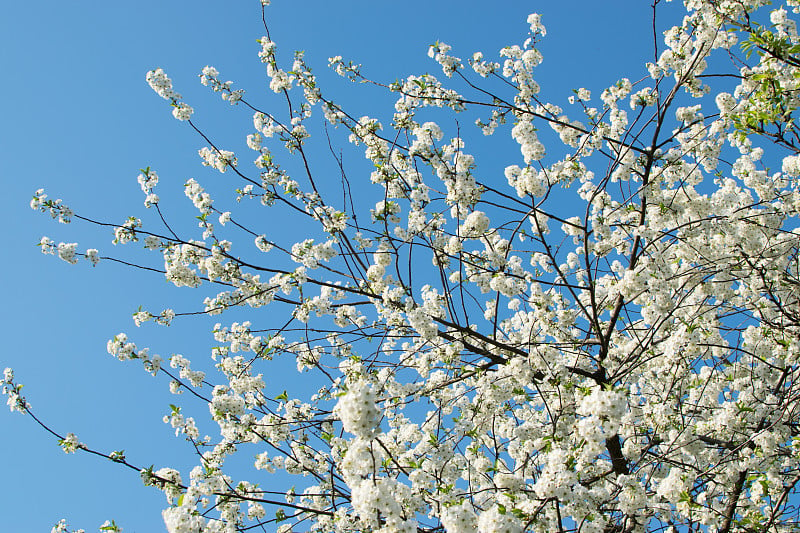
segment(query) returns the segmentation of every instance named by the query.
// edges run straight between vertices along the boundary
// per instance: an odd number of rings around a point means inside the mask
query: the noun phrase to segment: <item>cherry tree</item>
[[[139,310],[133,320],[166,325],[199,313],[218,316],[213,353],[163,359],[121,332],[108,342],[108,353],[122,361],[135,360],[179,396],[165,420],[185,441],[197,464],[190,472],[130,464],[123,452],[99,450],[38,418],[10,368],[1,381],[10,409],[30,416],[56,436],[65,452],[91,452],[138,471],[143,482],[165,492],[163,519],[169,532],[230,532],[272,527],[280,531],[473,532],[796,531],[800,446],[800,395],[795,380],[800,354],[800,130],[794,121],[800,100],[800,41],[792,15],[800,11],[800,0],[776,8],[764,0],[685,0],[685,16],[662,33],[655,22],[664,5],[653,2],[654,61],[597,94],[579,87],[559,105],[542,99],[536,72],[546,31],[540,15],[528,16],[529,32],[494,55],[475,52],[463,58],[441,41],[428,49],[437,71],[390,82],[369,79],[360,66],[338,56],[328,60],[344,86],[392,95],[395,107],[375,117],[338,105],[298,52],[287,63],[269,34],[269,0],[262,0],[264,31],[256,50],[282,108],[267,107],[207,65],[199,81],[254,121],[246,141],[253,154],[232,153],[192,120],[193,111],[161,68],[148,72],[146,82],[204,142],[200,161],[221,173],[232,194],[216,199],[194,178],[185,183],[185,193],[197,211],[198,230],[190,235],[173,229],[160,207],[157,169],[143,168],[137,180],[160,224],[96,220],[37,190],[30,206],[64,223],[76,221],[114,228],[114,245],[144,245],[159,272],[176,286],[196,289],[201,307],[197,311]],[[509,137],[518,150],[501,177],[481,170],[483,136]],[[71,263],[120,261],[111,255],[42,237],[41,250]],[[265,210],[288,225],[300,224],[308,238],[293,243],[284,228],[264,227],[252,214]],[[291,392],[269,369],[290,359],[305,386]],[[363,153],[370,168],[344,165],[344,149]],[[247,471],[230,465],[236,456],[255,457]],[[293,481],[277,491],[272,478]]]

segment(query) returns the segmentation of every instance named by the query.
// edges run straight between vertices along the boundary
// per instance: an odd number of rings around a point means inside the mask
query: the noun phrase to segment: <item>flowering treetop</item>
[[[238,200],[314,226],[307,239],[288,243],[280,230],[247,224],[191,178],[184,191],[198,212],[199,234],[183,236],[168,226],[149,228],[137,216],[115,225],[114,244],[140,243],[163,258],[163,273],[175,286],[216,288],[204,297],[202,313],[220,316],[212,358],[218,374],[211,376],[182,355],[164,361],[121,333],[108,342],[108,353],[121,360],[139,359],[150,374],[169,376],[169,388],[207,406],[213,431],[178,405],[164,419],[200,453],[193,471],[141,469],[142,480],[163,490],[169,506],[162,513],[169,532],[241,531],[278,522],[280,531],[473,532],[795,531],[800,423],[795,379],[800,351],[800,188],[800,132],[794,122],[800,79],[800,45],[794,19],[799,1],[775,8],[762,1],[685,0],[686,17],[664,33],[643,80],[623,78],[597,95],[578,87],[565,108],[542,99],[535,69],[544,59],[538,47],[546,32],[540,15],[528,17],[529,34],[491,58],[478,51],[464,61],[446,43],[434,43],[428,53],[443,71],[386,83],[368,79],[359,66],[335,56],[329,66],[347,80],[370,83],[397,96],[393,111],[381,118],[351,114],[324,92],[300,51],[284,65],[266,24],[257,48],[272,92],[284,98],[284,110],[265,110],[210,65],[202,70],[201,83],[253,117],[246,143],[255,156],[252,166],[216,143],[192,121],[193,112],[161,68],[147,73],[147,82],[208,144],[198,152],[202,163],[226,175]],[[322,123],[336,127],[370,161],[371,172],[349,172],[338,158],[339,183],[311,155]],[[520,151],[501,178],[481,171],[480,136],[509,135]],[[316,389],[289,395],[268,370],[277,358],[291,358]],[[30,205],[65,223],[75,219],[99,224],[39,190]],[[157,171],[146,167],[138,177],[147,207],[160,213]],[[2,380],[11,409],[33,414],[9,369]],[[41,250],[76,264],[78,245],[42,238]],[[187,313],[137,311],[135,324],[152,321],[165,325]],[[299,477],[295,487],[275,492],[268,475],[279,470]],[[256,457],[248,473],[228,469],[228,458],[238,453]],[[71,434],[58,437],[66,452],[91,449]],[[475,128],[458,126],[448,114],[474,119]],[[122,453],[91,450],[130,467]],[[83,255],[93,264],[108,258],[92,248]],[[250,319],[224,322],[224,315],[244,310]],[[373,193],[369,212],[359,207]]]

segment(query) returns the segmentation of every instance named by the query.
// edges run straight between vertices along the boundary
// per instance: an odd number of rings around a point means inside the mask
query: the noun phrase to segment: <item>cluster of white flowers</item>
[[[230,167],[234,167],[239,163],[233,152],[229,151],[207,148],[209,147],[204,147],[197,152],[203,160],[203,165],[212,167],[222,173],[223,173]]]
[[[581,102],[588,102],[591,98],[591,91],[585,88],[580,88],[573,91],[575,95],[568,98],[569,103],[573,105],[576,101]]]
[[[77,529],[70,532],[69,527],[65,519],[61,519],[55,524],[51,530],[51,533],[85,533],[85,529]]]
[[[307,269],[314,269],[318,267],[320,263],[329,261],[337,255],[334,241],[330,240],[323,243],[315,244],[313,239],[308,239],[294,244],[291,252],[293,260],[304,265]]]
[[[345,431],[364,439],[372,438],[380,432],[380,412],[376,406],[377,396],[374,389],[374,385],[366,381],[357,381],[350,384],[347,389],[336,404],[335,413],[339,418]]]
[[[0,391],[7,396],[7,405],[12,412],[17,411],[21,413],[25,413],[28,407],[28,405],[25,399],[20,393],[24,385],[18,383],[14,384],[14,372],[10,367],[6,367],[3,372],[3,377],[0,381]]]
[[[428,56],[432,58],[441,65],[443,73],[448,77],[452,77],[454,72],[463,67],[460,59],[449,55],[451,48],[449,45],[441,42],[437,42],[429,47]]]
[[[163,251],[165,268],[165,275],[166,279],[174,284],[178,287],[196,287],[201,284],[201,280],[196,271],[192,269],[191,264],[196,263],[194,255],[194,247],[190,246],[179,247],[181,246],[168,248]]]
[[[209,404],[209,408],[213,417],[216,419],[234,416],[240,416],[244,414],[245,402],[243,398],[224,386],[217,386],[214,388],[212,400]]]
[[[528,119],[520,118],[519,121],[512,130],[512,137],[520,144],[521,152],[526,164],[541,160],[545,155],[545,147],[539,140],[532,122]]]
[[[483,211],[472,211],[466,218],[461,228],[461,233],[464,237],[473,238],[479,237],[483,235],[488,231],[490,222],[488,217]]]
[[[496,72],[500,68],[500,64],[496,62],[490,62],[484,61],[484,55],[480,52],[475,52],[471,58],[470,63],[474,71],[482,77],[486,77]]]
[[[201,371],[194,371],[190,369],[190,361],[184,357],[178,354],[175,354],[170,357],[170,366],[173,368],[180,368],[179,375],[181,379],[186,379],[195,387],[201,387],[203,380],[205,377],[205,373]]]
[[[163,422],[171,425],[171,427],[175,429],[175,435],[185,434],[187,439],[191,439],[195,440],[199,438],[200,433],[193,417],[184,417],[180,412],[180,407],[174,406],[173,407],[172,413],[163,417]]]
[[[447,507],[441,512],[440,519],[445,529],[448,533],[471,533],[477,530],[477,517],[474,511],[467,501],[462,501],[460,505]]]
[[[245,91],[241,89],[237,90],[232,90],[232,81],[221,82],[218,78],[219,72],[213,66],[204,67],[200,76],[201,83],[205,86],[210,86],[216,92],[221,92],[221,96],[223,100],[227,101],[232,105],[236,105],[243,98]]]
[[[142,172],[138,175],[137,180],[143,192],[146,196],[144,203],[145,207],[148,208],[159,203],[159,197],[153,191],[159,180],[157,173],[149,168],[142,169]]]
[[[85,447],[80,442],[77,437],[74,433],[68,433],[64,438],[59,441],[59,444],[64,452],[68,454],[75,453],[79,449]]]
[[[122,225],[115,228],[113,244],[124,244],[138,240],[137,229],[142,227],[142,222],[140,219],[133,217],[129,217]]]
[[[537,35],[546,36],[546,29],[541,20],[541,15],[537,13],[532,13],[527,17],[527,22],[530,26],[530,34]]]
[[[210,212],[213,202],[213,201],[209,194],[205,192],[202,186],[194,179],[190,179],[185,184],[184,192],[187,197],[192,200],[194,206],[204,214]]]
[[[283,70],[274,68],[271,64],[268,64],[267,69],[267,74],[270,78],[270,88],[273,92],[277,93],[290,90],[293,86],[294,76],[289,74]]]
[[[151,88],[160,96],[165,99],[174,100],[178,100],[182,98],[181,95],[175,92],[172,87],[172,81],[161,68],[160,68],[147,72],[146,79]]]
[[[57,247],[57,254],[59,258],[71,264],[76,264],[78,261],[76,254],[77,243],[66,243],[60,242]]]
[[[405,493],[409,492],[407,487],[390,478],[381,478],[377,480],[363,480],[353,484],[351,494],[351,504],[356,512],[365,524],[379,525],[381,519],[386,522],[386,530],[401,533],[412,533],[418,531],[416,520],[406,515],[407,513],[400,504]]]
[[[792,177],[800,177],[800,156],[796,155],[785,156],[782,162],[782,171],[788,175]]]
[[[208,531],[206,520],[194,510],[185,506],[179,506],[165,509],[162,514],[166,528],[169,533],[196,533]]]
[[[499,506],[495,506],[481,513],[478,518],[477,529],[479,533],[520,533],[524,530],[522,524],[518,518],[511,513],[501,512]]]
[[[171,80],[161,68],[147,72],[146,79],[151,88],[161,97],[170,101],[173,108],[173,116],[177,119],[183,121],[189,120],[194,110],[187,104],[181,101],[182,96],[173,90]]]
[[[531,40],[527,40],[524,47],[516,45],[506,47],[500,51],[500,56],[508,58],[504,61],[502,72],[504,76],[508,78],[518,86],[518,92],[515,96],[515,100],[521,103],[528,101],[540,92],[539,84],[534,80],[533,69],[543,61],[543,57],[540,51],[535,48],[527,48],[532,44]]]
[[[638,107],[646,107],[655,105],[657,103],[658,95],[657,91],[649,87],[645,87],[630,96],[630,108],[634,110]]]
[[[52,200],[48,200],[43,188],[39,189],[35,192],[30,204],[31,209],[49,213],[51,217],[62,223],[70,223],[74,213],[70,208],[63,204],[61,199]]]
[[[699,121],[703,121],[703,115],[700,111],[702,106],[698,104],[697,105],[684,107],[679,107],[676,111],[675,115],[677,120],[683,122],[687,124],[692,124]]]
[[[793,42],[797,42],[798,38],[797,26],[796,22],[788,17],[788,12],[783,7],[770,11],[770,22],[774,25],[777,30],[778,37],[790,37]]]
[[[43,236],[38,245],[43,254],[56,255],[61,259],[70,264],[77,264],[79,257],[77,253],[77,243],[65,243],[61,242],[56,245],[50,238]],[[99,251],[95,249],[87,249],[83,257],[95,267],[100,261]]]
[[[541,196],[548,190],[549,181],[546,172],[538,171],[530,166],[521,169],[516,165],[512,165],[505,168],[505,176],[509,185],[515,188],[518,196],[523,197],[529,195],[534,197]]]
[[[118,360],[123,361],[134,359],[138,359],[142,361],[145,371],[155,376],[161,367],[162,359],[159,355],[150,355],[148,348],[138,349],[134,342],[128,342],[127,334],[119,333],[107,342],[107,352]]]
[[[167,502],[171,503],[182,494],[181,486],[182,480],[179,471],[168,467],[164,467],[154,472],[155,475],[162,480],[163,490],[167,498]]]
[[[403,81],[393,85],[391,90],[399,92],[402,96],[395,103],[396,112],[393,118],[394,123],[402,127],[414,127],[413,118],[418,108],[429,106],[442,107],[448,107],[455,110],[463,110],[464,108],[459,94],[453,90],[444,88],[439,80],[429,74],[419,76],[410,76]],[[333,119],[332,123],[337,123],[341,121],[341,113],[336,113],[328,119]],[[343,73],[351,73],[358,67],[350,67]],[[342,64],[340,59],[338,65]]]

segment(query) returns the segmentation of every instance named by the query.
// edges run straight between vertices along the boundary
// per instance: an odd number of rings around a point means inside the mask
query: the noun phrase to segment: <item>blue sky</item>
[[[12,366],[37,414],[62,433],[74,431],[81,440],[105,451],[124,448],[131,461],[142,466],[192,465],[182,456],[188,451],[161,420],[174,398],[166,392],[166,381],[150,378],[138,365],[117,363],[105,351],[106,340],[123,330],[158,354],[182,353],[194,360],[207,359],[212,318],[178,322],[169,329],[135,328],[130,315],[139,306],[193,310],[202,299],[190,291],[176,289],[157,276],[103,262],[94,270],[83,262],[74,266],[41,254],[35,245],[42,235],[131,258],[142,257],[138,249],[114,250],[109,232],[78,224],[63,226],[27,208],[33,192],[40,187],[86,216],[117,222],[145,212],[136,178],[139,168],[150,165],[159,172],[165,212],[188,228],[195,214],[181,192],[185,179],[211,180],[215,175],[201,166],[196,152],[205,142],[171,116],[169,107],[144,83],[147,70],[162,66],[194,109],[198,125],[241,147],[252,122],[243,109],[232,110],[198,82],[197,73],[209,63],[255,98],[267,90],[255,40],[262,36],[259,1],[213,2],[184,0],[121,2],[9,2],[0,21],[0,52],[5,73],[0,150],[3,154],[0,231],[6,244],[1,270],[7,300],[0,323],[4,339],[0,367]],[[434,2],[414,0],[398,3],[366,1],[330,2],[277,0],[269,9],[271,31],[284,60],[296,49],[305,49],[309,63],[321,74],[329,56],[341,55],[364,65],[366,74],[388,82],[413,74],[439,71],[426,54],[428,44],[441,39],[463,58],[480,49],[487,54],[524,39],[527,13],[539,11],[548,30],[539,80],[548,98],[564,105],[571,89],[583,86],[598,91],[625,75],[634,81],[644,75],[643,62],[653,58],[648,3],[634,0],[550,2]],[[160,515],[165,500],[159,491],[143,487],[136,474],[88,455],[65,456],[51,438],[28,418],[6,412],[0,415],[0,464],[5,480],[0,506],[5,531],[47,531],[61,517],[90,532],[106,519],[114,518],[128,533],[164,530]],[[329,77],[327,92],[357,115],[389,116],[382,97]],[[499,169],[510,163],[492,161]]]

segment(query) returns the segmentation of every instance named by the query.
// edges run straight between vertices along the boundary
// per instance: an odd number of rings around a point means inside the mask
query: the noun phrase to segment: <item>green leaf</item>
[[[123,450],[118,450],[116,451],[112,451],[109,455],[110,460],[114,462],[121,463],[125,461],[125,451]]]
[[[117,532],[122,530],[116,524],[114,520],[111,520],[111,524],[109,525],[99,527],[100,532],[101,531],[110,531]]]

